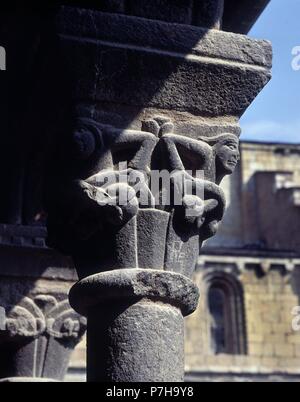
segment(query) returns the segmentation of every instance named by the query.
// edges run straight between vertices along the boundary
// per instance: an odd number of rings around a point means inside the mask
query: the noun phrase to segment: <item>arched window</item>
[[[216,287],[212,287],[209,289],[208,300],[210,316],[210,333],[211,345],[212,349],[215,354],[226,353],[226,348],[225,321],[226,296],[222,289]]]
[[[206,278],[207,286],[207,300],[209,316],[209,334],[211,349],[214,354],[246,354],[246,337],[244,311],[243,294],[242,288],[240,284],[233,276],[222,273],[215,273]]]

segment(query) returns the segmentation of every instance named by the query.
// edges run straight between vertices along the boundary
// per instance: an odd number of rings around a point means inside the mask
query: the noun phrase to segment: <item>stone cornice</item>
[[[144,107],[172,110],[172,113],[181,112],[192,113],[196,116],[231,116],[235,119],[241,116],[271,77],[270,71],[272,54],[270,42],[253,40],[246,37],[215,30],[209,31],[185,25],[167,23],[121,15],[72,9],[67,7],[58,16],[58,30],[60,34],[62,51],[68,56],[69,73],[73,80],[78,83],[73,93],[73,97],[76,102],[87,100],[108,105],[126,105],[132,108],[132,114],[138,114]],[[81,64],[85,71],[85,80],[79,74]],[[130,68],[134,64],[134,71]]]
[[[59,31],[63,35],[76,38],[80,32],[83,38],[90,40],[94,39],[112,46],[125,46],[133,49],[147,51],[154,51],[176,56],[189,54],[189,57],[206,57],[217,62],[225,61],[263,67],[269,69],[272,65],[272,51],[270,41],[254,39],[232,33],[179,24],[173,24],[165,22],[129,16],[97,12],[92,13],[87,10],[82,10],[65,7],[58,15],[57,22]],[[72,25],[64,22],[72,18]]]
[[[248,254],[249,255],[237,255],[232,252],[231,255],[223,253],[223,254],[216,255],[202,253],[198,260],[198,263],[196,269],[198,272],[209,269],[215,269],[220,270],[225,273],[228,272],[236,275],[240,275],[248,269],[259,269],[265,276],[271,269],[278,269],[283,275],[292,273],[296,269],[300,268],[300,256],[296,257],[278,256],[260,256]]]

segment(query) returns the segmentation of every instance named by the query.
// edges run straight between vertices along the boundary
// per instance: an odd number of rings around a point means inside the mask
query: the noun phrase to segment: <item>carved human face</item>
[[[233,173],[234,170],[240,158],[239,147],[239,143],[237,138],[231,136],[220,141],[215,145],[216,161],[217,168],[221,174],[227,175]]]

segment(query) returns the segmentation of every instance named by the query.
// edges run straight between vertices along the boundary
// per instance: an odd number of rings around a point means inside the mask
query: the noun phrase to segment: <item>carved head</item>
[[[232,174],[237,164],[240,159],[239,144],[239,139],[235,135],[230,133],[226,133],[207,139],[207,142],[211,145],[215,155],[216,177],[216,182],[219,183],[223,178],[226,175]]]
[[[216,161],[218,166],[226,172],[226,174],[232,174],[240,158],[239,148],[239,144],[238,140],[235,136],[231,135],[221,140],[214,146],[216,155]]]

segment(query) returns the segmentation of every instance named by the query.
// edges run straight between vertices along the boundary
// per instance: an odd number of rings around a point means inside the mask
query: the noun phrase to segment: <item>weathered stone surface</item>
[[[106,381],[121,382],[183,381],[184,363],[183,349],[184,335],[183,315],[187,315],[194,311],[198,302],[198,289],[191,281],[179,274],[152,270],[130,269],[123,269],[100,273],[84,279],[77,283],[70,292],[70,300],[74,308],[88,316],[88,324],[91,329],[88,335],[88,381]]]
[[[84,1],[64,0],[63,2],[57,1],[56,3],[70,4],[111,13],[118,13],[138,16],[146,18],[199,26],[217,29],[221,28],[227,31],[246,34],[250,29],[269,2],[271,0],[225,0],[186,0],[172,0],[172,6],[165,0],[104,0],[100,3],[89,0]]]
[[[271,48],[267,42],[251,41],[243,36],[234,39],[232,35],[214,31],[207,35],[204,30],[183,26],[136,19],[129,17],[109,15],[87,11],[78,16],[78,12],[66,9],[66,15],[62,15],[60,24],[63,35],[74,35],[75,29],[64,23],[64,18],[75,18],[77,30],[81,25],[86,40],[78,41],[73,37],[62,37],[62,45],[68,55],[70,70],[74,80],[80,84],[75,87],[74,97],[78,100],[90,98],[98,102],[115,102],[136,107],[155,107],[211,116],[222,115],[240,116],[253,100],[257,94],[270,78]],[[85,85],[81,78],[82,74],[78,68],[83,61],[82,55],[88,50],[90,53],[84,75],[89,84]],[[151,86],[147,84],[151,79]],[[125,32],[120,36],[120,31]],[[93,28],[98,26],[102,29]],[[107,29],[102,28],[107,25]]]
[[[138,267],[148,269],[160,269],[164,266],[165,250],[165,243],[168,221],[169,223],[169,215],[167,212],[155,210],[141,210],[138,216],[137,229],[137,243],[138,263]]]
[[[103,306],[99,305],[89,313],[89,323],[88,340],[89,348],[87,361],[88,365],[88,381],[138,382],[168,381],[173,382],[183,381],[184,363],[183,349],[184,335],[184,326],[182,314],[179,309],[157,302],[148,302],[143,300],[133,304],[129,301]]]
[[[156,49],[157,51],[178,53],[183,56],[187,54],[225,60],[270,68],[272,63],[272,49],[269,41],[252,39],[242,35],[238,35],[227,32],[220,32],[184,25],[152,21],[120,15],[113,15],[87,10],[64,7],[56,17],[59,32],[63,35],[75,37],[80,34],[84,37],[121,46],[137,47],[150,52]]]
[[[193,312],[197,306],[198,300],[198,290],[191,280],[178,273],[166,272],[153,270],[131,269],[121,269],[108,272],[99,273],[81,280],[70,290],[70,301],[73,307],[85,315],[89,315],[89,310],[96,305],[100,304],[104,304],[108,301],[114,302],[123,299],[133,299],[137,300],[142,299],[148,299],[159,300],[164,303],[177,306],[181,309],[183,315],[187,315]]]
[[[113,127],[101,125],[90,119],[85,121],[84,136],[81,130],[81,119],[72,139],[78,144],[78,133],[81,133],[82,149],[87,149],[84,141],[95,139],[87,157],[84,150],[84,158],[71,155],[69,177],[62,187],[56,183],[53,189],[49,185],[49,215],[48,224],[49,244],[73,256],[80,278],[99,272],[99,263],[102,271],[123,268],[152,268],[182,272],[195,263],[198,252],[198,244],[215,234],[217,227],[223,216],[225,201],[223,193],[218,185],[226,174],[231,174],[239,158],[237,137],[231,133],[208,137],[204,136],[194,140],[172,133],[174,126],[170,120],[158,116],[144,122],[143,131],[131,130],[118,130]],[[167,182],[157,182],[158,187],[154,190],[155,178],[150,175],[150,168],[156,173],[163,171],[171,173],[167,178]],[[180,261],[177,267],[174,259],[176,249],[180,249]],[[126,163],[126,170],[112,170],[120,163]],[[193,177],[196,171],[203,171],[205,179]],[[156,246],[156,255],[154,260],[154,249],[148,249],[152,241]],[[69,179],[74,175],[85,179]],[[166,199],[161,198],[164,191],[167,195]],[[156,228],[161,220],[165,223]],[[120,202],[125,195],[125,204]],[[187,272],[192,276],[192,267]],[[190,190],[185,186],[189,183]]]
[[[80,280],[70,293],[71,304],[88,318],[88,378],[94,381],[179,381],[183,379],[182,339],[166,336],[171,331],[180,337],[183,331],[182,316],[191,313],[196,306],[198,295],[190,280],[202,242],[215,234],[225,211],[225,197],[219,185],[224,177],[232,173],[239,160],[237,120],[270,78],[271,48],[266,41],[253,41],[245,37],[172,23],[172,13],[167,23],[158,20],[163,19],[165,2],[161,1],[161,8],[153,8],[154,2],[129,2],[123,2],[125,14],[142,14],[145,18],[66,8],[58,15],[56,26],[62,51],[59,63],[66,68],[74,113],[65,129],[65,140],[46,189],[49,244],[63,252],[72,255]],[[217,28],[221,23],[222,1],[198,3],[199,18]],[[154,173],[164,171],[168,174],[168,183],[160,180],[157,188],[153,189]],[[166,323],[166,330],[161,329],[160,322]],[[145,353],[145,364],[139,357]],[[170,370],[173,361],[177,367]],[[54,172],[60,176],[56,181]]]

